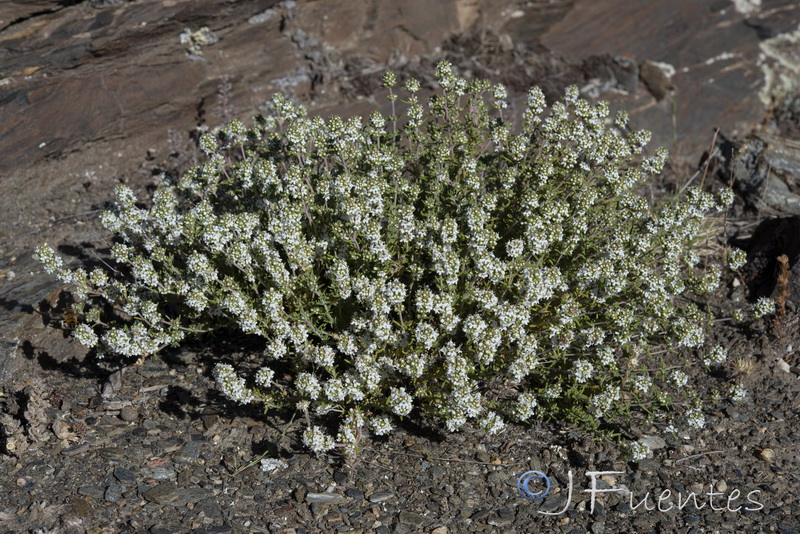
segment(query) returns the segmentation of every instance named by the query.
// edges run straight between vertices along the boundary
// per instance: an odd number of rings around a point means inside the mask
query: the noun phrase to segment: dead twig
[[[713,451],[708,451],[692,455],[682,458],[675,460],[675,464],[685,461],[696,458],[706,456],[713,454],[721,454],[727,452],[726,450],[715,450]]]

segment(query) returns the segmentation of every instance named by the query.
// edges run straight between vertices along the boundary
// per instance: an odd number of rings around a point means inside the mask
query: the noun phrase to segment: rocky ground
[[[800,528],[798,343],[800,192],[800,98],[791,82],[798,78],[800,8],[793,1],[657,1],[589,0],[534,2],[494,0],[274,2],[103,0],[67,2],[9,2],[0,15],[0,391],[3,451],[0,455],[0,527],[6,532],[565,532],[797,532]],[[161,171],[184,168],[198,157],[192,140],[198,128],[235,116],[247,119],[275,91],[284,91],[320,114],[362,114],[382,105],[378,84],[383,67],[428,81],[433,63],[447,56],[464,74],[504,81],[517,96],[534,83],[555,97],[570,83],[630,111],[635,126],[653,129],[656,143],[672,148],[670,172],[652,184],[653,193],[665,193],[691,179],[734,184],[738,197],[721,237],[749,250],[749,262],[741,277],[730,276],[711,303],[720,320],[713,334],[730,352],[730,364],[712,375],[700,364],[691,367],[692,379],[707,399],[705,429],[672,434],[662,426],[632,425],[625,438],[647,440],[654,450],[650,458],[631,463],[613,444],[559,425],[510,426],[500,437],[467,432],[446,436],[421,420],[369,445],[355,461],[309,455],[301,446],[302,413],[261,414],[227,404],[215,390],[209,369],[221,359],[247,359],[253,349],[220,341],[184,347],[130,369],[91,360],[69,336],[68,295],[31,257],[35,245],[46,240],[77,261],[88,258],[104,235],[96,217],[118,182],[128,183],[143,198],[155,188]],[[726,319],[758,295],[775,295],[780,254],[788,255],[787,311],[779,320],[735,322]],[[517,490],[519,476],[532,469],[549,475],[553,488],[543,501],[526,501]],[[749,393],[741,404],[713,395],[741,382]],[[599,476],[596,488],[622,490],[598,494],[592,511],[591,472],[615,472]]]

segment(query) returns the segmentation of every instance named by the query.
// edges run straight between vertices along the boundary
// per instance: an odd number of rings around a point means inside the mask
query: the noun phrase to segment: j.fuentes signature
[[[628,494],[631,510],[634,511],[642,507],[648,511],[666,512],[673,509],[682,510],[690,504],[698,511],[708,506],[711,510],[732,512],[747,511],[758,511],[765,507],[756,499],[762,490],[752,490],[743,496],[740,490],[734,488],[728,494],[714,490],[713,484],[709,484],[709,490],[705,492],[685,494],[664,488],[660,493],[651,495],[649,491],[639,499],[625,487],[597,488],[597,477],[624,473],[616,471],[587,471],[586,475],[591,481],[588,489],[582,491],[590,494],[590,512],[594,511],[597,495],[607,493],[617,493]],[[528,471],[519,477],[517,484],[519,494],[529,500],[536,501],[544,499],[550,491],[550,478],[540,471]],[[568,473],[568,496],[563,508],[557,511],[537,511],[540,515],[560,515],[566,512],[572,502],[573,488],[573,474],[571,469]]]

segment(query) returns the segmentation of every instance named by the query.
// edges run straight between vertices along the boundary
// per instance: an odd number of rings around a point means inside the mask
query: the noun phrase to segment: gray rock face
[[[764,7],[754,7],[746,13],[738,13],[733,2],[682,0],[667,2],[632,2],[625,0],[577,0],[571,10],[541,37],[544,46],[571,60],[578,61],[595,54],[628,55],[641,65],[647,61],[670,65],[676,70],[670,80],[654,80],[660,75],[655,71],[647,86],[652,94],[642,91],[613,98],[617,105],[633,111],[631,115],[637,127],[644,127],[654,131],[654,143],[673,147],[672,151],[686,155],[698,153],[697,147],[709,145],[715,128],[720,128],[728,137],[744,137],[764,115],[766,95],[760,91],[772,83],[768,72],[785,62],[769,43],[782,43],[786,40],[770,41],[778,35],[796,30],[800,19],[800,7],[792,0],[777,0]],[[767,56],[764,65],[759,58],[763,53]],[[672,88],[663,85],[668,81]]]
[[[198,105],[220,76],[242,69],[248,82],[258,79],[268,80],[289,70],[296,59],[290,41],[280,38],[280,15],[262,24],[247,24],[247,19],[274,6],[277,0],[256,0],[237,5],[210,1],[140,1],[96,9],[86,2],[71,7],[27,15],[0,32],[0,95],[5,119],[0,127],[0,157],[8,171],[23,163],[27,166],[42,158],[70,151],[88,142],[111,138],[133,138],[151,129],[180,125],[182,114]],[[217,61],[193,61],[187,55],[187,44],[181,42],[181,35],[187,28],[196,31],[204,27],[213,28],[226,43],[224,53],[240,58],[249,57],[245,65],[234,61],[226,72],[223,68],[222,48],[211,45],[203,56],[218,56]],[[262,59],[260,69],[252,70],[256,57]],[[273,60],[262,61],[268,47]]]
[[[767,134],[746,138],[736,149],[727,170],[737,190],[751,207],[769,215],[800,215],[800,141]]]

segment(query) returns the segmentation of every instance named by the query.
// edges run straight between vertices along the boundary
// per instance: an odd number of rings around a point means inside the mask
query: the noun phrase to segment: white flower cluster
[[[728,392],[730,399],[734,402],[739,403],[743,402],[747,395],[747,391],[742,384],[731,384]]]
[[[689,248],[698,235],[706,211],[724,209],[723,201],[697,189],[655,207],[637,194],[638,186],[664,166],[666,151],[644,155],[648,132],[624,133],[627,119],[621,113],[610,128],[608,105],[582,101],[575,87],[547,110],[541,89],[530,89],[521,133],[514,135],[502,115],[508,95],[504,86],[459,78],[445,61],[436,68],[441,91],[425,102],[418,96],[419,82],[407,80],[408,107],[404,117],[316,118],[280,96],[274,98],[269,116],[259,117],[249,131],[239,122],[200,140],[209,159],[157,191],[149,208],[141,208],[129,187],[118,186],[116,206],[103,215],[103,224],[118,236],[110,270],[70,270],[48,245],[39,246],[38,256],[47,271],[72,284],[93,304],[109,302],[117,315],[101,318],[98,310],[74,331],[79,341],[102,352],[144,357],[189,335],[231,326],[264,339],[266,362],[288,361],[289,376],[265,366],[256,372],[251,388],[230,364],[217,364],[213,374],[222,393],[235,402],[306,405],[308,414],[339,413],[342,419],[336,441],[354,443],[367,430],[378,436],[390,432],[392,419],[418,410],[439,418],[451,432],[470,422],[493,434],[502,431],[506,420],[528,420],[534,415],[565,415],[588,400],[593,417],[611,419],[622,410],[620,398],[653,396],[665,380],[647,374],[648,342],[667,339],[688,348],[703,345],[707,315],[682,296],[715,288],[721,269],[712,265],[696,276],[698,261]],[[334,447],[335,439],[314,425],[303,434],[304,443],[317,453]],[[491,380],[518,394],[496,399]],[[394,102],[396,78],[388,74],[383,80]],[[675,371],[671,382],[684,387],[687,377]]]
[[[769,314],[774,313],[775,309],[775,301],[767,297],[761,297],[753,304],[752,308],[754,317],[758,319],[762,318]]]
[[[747,255],[745,251],[737,248],[731,251],[728,257],[728,265],[731,270],[737,271],[743,267],[747,262]]]
[[[705,365],[709,367],[721,365],[723,363],[727,360],[728,353],[726,349],[720,345],[717,345],[710,350],[707,356],[703,361]]]
[[[637,461],[642,460],[648,457],[652,452],[649,446],[645,442],[641,441],[632,442],[629,446],[629,454],[632,461]]]
[[[321,453],[334,448],[335,444],[334,439],[317,426],[311,426],[305,430],[302,439],[304,445],[316,453]]]
[[[706,423],[705,417],[699,408],[692,408],[687,412],[685,420],[689,427],[693,428],[698,429],[704,428]]]
[[[246,381],[237,375],[233,367],[228,364],[217,364],[213,370],[213,374],[216,382],[225,396],[234,401],[243,404],[248,404],[252,402],[256,399],[252,391],[246,386]]]

